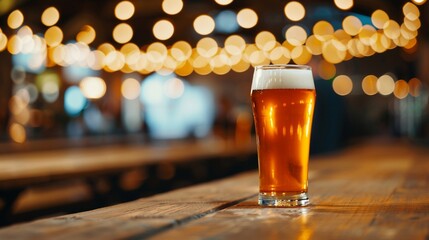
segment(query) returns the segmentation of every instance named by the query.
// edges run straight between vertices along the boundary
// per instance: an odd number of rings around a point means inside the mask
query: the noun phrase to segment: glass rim
[[[255,69],[260,70],[268,70],[285,69],[290,69],[307,70],[312,70],[312,68],[310,66],[306,65],[286,64],[271,64],[267,65],[263,65],[255,66]]]

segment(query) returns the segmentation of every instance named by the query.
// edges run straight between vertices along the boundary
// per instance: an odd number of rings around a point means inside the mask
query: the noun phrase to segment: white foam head
[[[252,90],[271,89],[314,89],[314,83],[311,68],[307,66],[293,65],[267,65],[265,66],[259,66],[255,68],[252,84]]]

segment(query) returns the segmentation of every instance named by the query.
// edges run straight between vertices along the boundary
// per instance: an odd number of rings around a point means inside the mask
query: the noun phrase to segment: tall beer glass
[[[307,194],[308,182],[308,165],[312,120],[315,101],[315,91],[311,67],[299,65],[267,65],[255,67],[251,90],[252,107],[257,138],[260,189],[258,204],[264,206],[281,206],[288,207],[309,205],[309,199]]]

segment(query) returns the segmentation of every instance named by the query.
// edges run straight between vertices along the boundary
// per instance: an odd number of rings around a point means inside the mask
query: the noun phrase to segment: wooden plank
[[[408,144],[381,144],[377,143],[355,147],[338,153],[312,159],[310,166],[310,192],[311,206],[301,208],[263,208],[257,205],[257,171],[222,180],[179,190],[132,202],[86,212],[41,220],[30,223],[16,225],[0,229],[0,239],[122,239],[138,239],[148,237],[155,239],[296,239],[429,239],[429,177],[429,149],[416,149]]]
[[[153,239],[314,239],[428,239],[429,235],[429,163],[429,151],[419,151],[415,149],[401,146],[381,147],[366,146],[349,151],[340,155],[327,157],[311,164],[310,190],[311,206],[303,208],[262,208],[257,205],[257,198],[249,199],[239,204],[212,214],[183,226],[156,235]]]
[[[144,146],[146,145],[121,145],[89,148],[83,149],[72,149],[45,151],[30,153],[24,153],[0,155],[0,189],[8,189],[18,187],[24,187],[30,184],[42,183],[56,180],[82,176],[92,176],[95,174],[102,174],[121,171],[128,169],[161,162],[171,162],[190,161],[194,159],[217,157],[227,157],[244,155],[256,153],[255,144],[253,140],[242,144],[237,144],[231,141],[219,139],[206,139],[199,141],[177,142],[169,144]]]
[[[132,237],[146,237],[166,229],[182,224],[246,199],[255,196],[257,189],[257,178],[252,174],[243,174],[236,177],[240,185],[233,184],[229,179],[213,182],[154,196],[131,202],[86,212],[36,221],[31,223],[14,225],[0,230],[0,239],[86,239],[90,238],[99,239],[114,239]]]

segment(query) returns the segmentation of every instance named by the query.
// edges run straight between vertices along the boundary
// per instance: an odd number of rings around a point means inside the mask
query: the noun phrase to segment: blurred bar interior
[[[252,141],[254,134],[249,92],[254,66],[265,64],[306,64],[312,67],[315,79],[317,97],[311,149],[312,154],[326,153],[338,150],[356,141],[376,137],[405,139],[424,144],[429,142],[429,117],[428,96],[429,70],[429,8],[425,0],[360,0],[286,1],[192,0],[119,1],[0,0],[0,149],[3,159],[18,153],[43,150],[74,149],[92,146],[109,146],[113,144],[139,144],[146,146],[162,142],[199,141],[210,138],[231,139],[235,144]],[[256,168],[256,159],[253,153],[247,168]],[[172,173],[164,165],[163,172]]]

